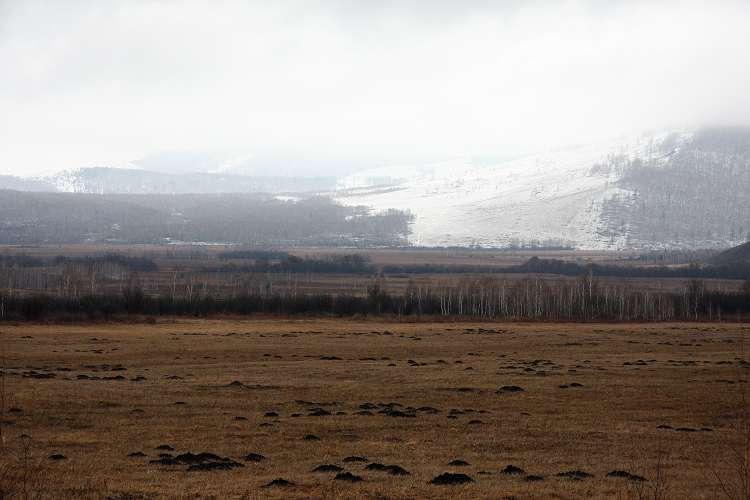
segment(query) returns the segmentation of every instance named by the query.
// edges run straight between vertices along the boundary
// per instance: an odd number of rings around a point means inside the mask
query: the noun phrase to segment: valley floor
[[[733,449],[745,437],[734,428],[742,420],[745,371],[743,341],[750,327],[736,324],[582,324],[412,323],[316,319],[312,320],[205,320],[113,325],[21,325],[0,327],[0,345],[4,366],[0,489],[36,490],[49,498],[496,498],[722,498],[719,478],[730,487],[741,479]],[[464,474],[474,481],[456,485],[431,485],[432,479],[445,472]],[[335,478],[345,470],[363,480],[354,482]],[[279,477],[295,484],[264,486]],[[327,472],[312,472],[325,464],[336,465]]]

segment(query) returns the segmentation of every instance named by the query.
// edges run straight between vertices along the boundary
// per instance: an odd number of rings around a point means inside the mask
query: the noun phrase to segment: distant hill
[[[55,191],[56,187],[51,183],[41,180],[29,179],[8,175],[0,175],[0,190],[11,190],[35,192]]]
[[[720,253],[709,260],[709,264],[718,266],[739,265],[743,264],[746,265],[750,265],[750,242],[734,247]]]
[[[317,192],[329,190],[335,185],[335,178],[321,177],[290,177],[250,176],[234,174],[197,172],[180,174],[144,170],[101,167],[94,167],[65,171],[50,178],[49,183],[54,184],[58,191],[77,193],[110,194],[209,194],[232,193],[286,193]]]
[[[340,180],[334,196],[342,202],[377,207],[409,208],[416,218],[410,240],[423,246],[515,246],[520,243],[549,242],[585,249],[635,249],[640,250],[724,248],[747,241],[750,234],[750,128],[713,128],[694,131],[667,131],[587,144],[491,164],[475,161],[461,161],[445,164],[387,167],[359,172]]]
[[[382,213],[372,213],[363,207],[347,207],[336,204],[327,198],[313,197],[290,201],[265,194],[108,195],[58,193],[33,193],[7,190],[0,192],[0,244],[80,243],[85,242],[159,243],[176,241],[257,244],[338,246],[369,245],[400,245],[405,243],[411,217],[406,213],[393,210]]]

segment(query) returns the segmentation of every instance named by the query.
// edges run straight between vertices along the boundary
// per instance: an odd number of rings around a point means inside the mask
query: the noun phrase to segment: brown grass
[[[740,340],[750,329],[743,325],[698,324],[618,325],[396,323],[340,320],[170,321],[153,325],[62,326],[3,326],[1,335],[7,364],[2,436],[7,439],[0,458],[0,470],[23,471],[25,459],[30,487],[43,498],[355,498],[716,498],[722,495],[716,477],[732,478],[731,447],[743,444],[734,427],[738,412],[738,385],[744,374],[738,360]],[[240,461],[249,452],[263,453],[268,460],[230,471],[188,472],[184,468],[150,465],[159,444],[171,444],[179,453],[208,451]],[[419,412],[417,418],[355,415],[364,402],[437,407],[438,415]],[[412,473],[404,477],[364,470],[364,464],[343,464],[343,457],[362,454],[372,461],[400,465]],[[311,473],[314,466],[334,462],[365,479],[357,485],[332,481],[333,474]],[[431,478],[446,471],[467,473],[476,482],[454,487],[429,485]],[[509,463],[546,478],[538,483],[499,473]],[[605,476],[612,470],[624,470],[649,478],[644,484]],[[318,417],[307,416],[308,406],[298,401],[318,402],[335,415]],[[291,489],[264,489],[260,486],[280,476],[298,484]],[[575,481],[554,476],[569,469],[591,472],[594,478]],[[127,380],[77,380],[78,375],[105,377],[123,375]],[[658,429],[658,425],[713,430],[692,432]],[[523,386],[525,392],[496,394],[505,385]],[[468,467],[447,466],[454,458],[468,461]],[[497,333],[468,333],[467,328],[494,329]],[[54,374],[54,378],[31,378],[32,372]],[[452,409],[472,410],[449,420]],[[128,458],[136,450],[146,453],[149,458]],[[319,435],[321,441],[303,441],[305,434]],[[55,453],[66,455],[67,461],[48,460]],[[558,388],[574,382],[585,385],[581,388]],[[278,411],[279,418],[264,417],[267,411]],[[226,387],[236,379],[245,387]]]

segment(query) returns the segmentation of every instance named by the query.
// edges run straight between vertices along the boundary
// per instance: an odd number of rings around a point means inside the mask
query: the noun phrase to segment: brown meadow
[[[745,498],[741,490],[743,454],[748,437],[744,385],[743,339],[750,327],[740,324],[561,324],[443,323],[329,319],[169,320],[152,324],[62,325],[3,325],[0,332],[3,366],[2,462],[0,485],[7,494],[30,498],[508,498]],[[154,463],[162,452],[175,457],[187,452],[216,454],[206,462],[225,465],[192,468],[185,455],[174,465]],[[434,485],[429,481],[445,472],[465,474],[474,481],[458,485]],[[369,464],[397,465],[409,473],[398,475]],[[334,480],[338,472],[349,472],[362,481]],[[263,487],[278,477],[294,485]],[[312,472],[321,465],[329,466],[330,472]],[[344,461],[348,457],[365,457],[366,461]]]

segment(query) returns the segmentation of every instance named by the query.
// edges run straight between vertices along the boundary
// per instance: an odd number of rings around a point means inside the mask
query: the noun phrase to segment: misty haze
[[[0,0],[0,498],[137,500],[169,498],[483,498],[750,499],[750,402],[746,393],[750,321],[750,4],[746,1],[653,1],[247,0]]]

